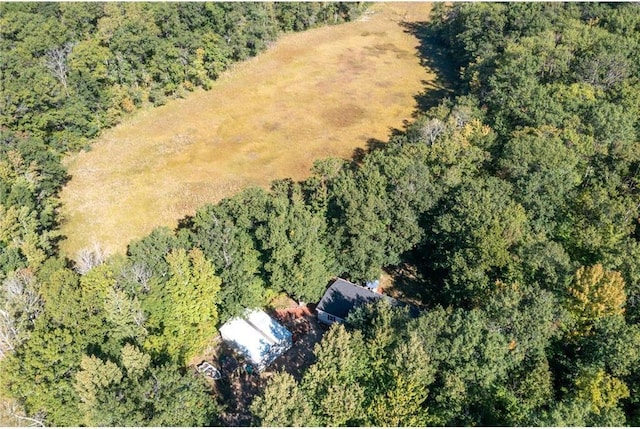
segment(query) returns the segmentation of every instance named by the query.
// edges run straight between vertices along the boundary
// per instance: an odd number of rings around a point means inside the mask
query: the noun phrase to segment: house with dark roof
[[[382,299],[386,300],[391,304],[396,305],[397,301],[388,296],[377,293],[364,287],[359,286],[340,278],[339,278],[331,284],[316,307],[318,318],[320,322],[330,325],[336,322],[344,322],[349,312],[356,307]]]

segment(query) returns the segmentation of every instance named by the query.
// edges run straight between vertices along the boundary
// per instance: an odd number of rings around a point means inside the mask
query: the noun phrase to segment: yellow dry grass
[[[424,90],[426,82],[432,82],[435,76],[421,65],[417,49],[419,41],[401,27],[401,21],[414,22],[427,20],[431,6],[427,3],[376,3],[363,19],[355,22],[286,35],[267,51],[248,61],[238,64],[222,76],[209,91],[198,90],[165,106],[141,110],[93,143],[92,150],[74,155],[66,160],[72,179],[62,192],[64,222],[61,231],[67,238],[62,244],[62,252],[72,258],[82,248],[96,241],[109,253],[124,251],[131,240],[145,236],[156,226],[176,227],[178,221],[207,202],[216,202],[250,185],[267,187],[273,179],[288,177],[298,180],[308,175],[314,160],[334,156],[350,159],[356,148],[364,148],[369,139],[387,140],[390,128],[400,128],[416,109],[415,95]]]

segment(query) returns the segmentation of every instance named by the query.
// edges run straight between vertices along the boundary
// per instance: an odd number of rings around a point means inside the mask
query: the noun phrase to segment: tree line
[[[639,58],[637,46],[640,12],[636,5],[535,3],[503,4],[436,4],[430,24],[414,29],[444,47],[459,73],[455,98],[427,111],[385,147],[367,156],[348,181],[336,181],[329,211],[332,239],[349,251],[348,272],[357,279],[364,274],[358,267],[371,269],[400,262],[417,267],[411,292],[423,305],[423,313],[415,319],[385,305],[360,309],[342,326],[334,326],[315,349],[316,361],[299,380],[278,373],[251,406],[258,425],[299,425],[460,426],[636,426],[640,423],[639,226],[640,219]]]
[[[364,6],[358,3],[108,3],[8,3],[0,6],[0,51],[4,60],[0,66],[3,92],[0,114],[5,134],[26,134],[44,139],[46,143],[60,151],[75,150],[83,147],[104,128],[115,124],[125,115],[145,104],[162,105],[169,98],[182,96],[198,87],[207,88],[231,63],[243,60],[264,50],[282,32],[299,31],[319,25],[340,23],[358,16]]]
[[[314,350],[316,359],[299,381],[284,373],[276,375],[251,406],[256,424],[264,425],[521,426],[639,425],[640,421],[640,289],[638,104],[640,61],[635,47],[640,10],[633,4],[457,4],[435,6],[431,23],[420,29],[445,46],[460,72],[456,97],[420,114],[405,130],[359,160],[324,159],[315,163],[310,177],[297,183],[286,179],[273,182],[270,191],[252,187],[218,203],[205,205],[175,229],[159,228],[128,246],[127,254],[106,258],[95,248],[73,263],[57,256],[55,245],[30,245],[26,219],[52,235],[33,235],[55,244],[55,224],[49,225],[41,204],[3,219],[4,249],[15,248],[12,265],[3,262],[2,321],[2,393],[13,399],[24,415],[57,425],[215,425],[221,406],[185,365],[215,333],[215,328],[247,307],[261,307],[280,291],[305,303],[317,301],[335,274],[359,283],[379,277],[383,269],[413,266],[413,279],[395,278],[414,285],[404,292],[424,310],[418,318],[383,304],[354,311],[344,326],[333,326]],[[65,173],[42,172],[42,162],[57,164],[58,151],[42,142],[23,140],[29,156],[8,158],[0,171],[12,181],[2,198],[54,199]]]
[[[90,140],[140,107],[150,104],[158,105],[200,87],[206,89],[230,65],[262,51],[282,33],[353,20],[367,7],[359,3],[9,3],[0,5],[0,78],[2,90],[0,105],[0,342],[3,373],[15,374],[2,382],[3,403],[1,413],[19,421],[62,425],[101,424],[201,425],[215,423],[218,414],[202,385],[176,356],[185,356],[200,344],[187,345],[168,339],[186,323],[206,338],[219,320],[214,299],[220,284],[203,252],[183,250],[161,255],[161,282],[152,276],[153,257],[141,264],[106,261],[99,249],[86,249],[74,263],[58,256],[59,192],[68,178],[60,159],[66,153],[89,147]],[[178,319],[173,326],[164,326],[166,319],[179,315],[181,291],[193,281],[203,284],[198,302],[206,306],[201,313],[208,323]],[[182,399],[195,405],[182,416],[174,416],[175,402]],[[104,399],[115,395],[124,402],[121,408],[110,409]],[[175,286],[173,292],[161,289],[167,281]],[[146,305],[159,310],[148,315]],[[165,306],[170,299],[177,306]],[[149,292],[149,301],[140,297]]]
[[[199,87],[207,89],[220,73],[234,63],[261,52],[283,32],[299,31],[319,25],[340,23],[357,17],[365,7],[358,3],[10,3],[0,4],[0,86],[2,90],[0,111],[0,278],[19,268],[36,267],[46,258],[55,255],[60,236],[57,232],[59,203],[57,193],[68,178],[61,162],[61,154],[87,148],[91,139],[143,105],[165,103],[168,98],[179,97]]]

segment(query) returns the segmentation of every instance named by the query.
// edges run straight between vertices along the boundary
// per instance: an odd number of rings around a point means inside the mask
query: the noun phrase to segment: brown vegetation
[[[420,64],[417,38],[406,32],[401,22],[419,22],[428,19],[430,5],[423,3],[378,3],[357,22],[284,36],[268,51],[249,61],[236,65],[207,91],[195,91],[183,99],[139,112],[117,127],[104,133],[88,152],[78,154],[66,160],[72,179],[62,193],[64,221],[62,233],[67,236],[62,251],[72,257],[95,240],[109,253],[124,250],[127,243],[148,233],[159,225],[175,226],[178,220],[208,202],[215,202],[249,185],[266,186],[276,178],[302,179],[307,175],[314,160],[331,156],[351,158],[355,150],[365,148],[369,140],[386,140],[391,128],[400,128],[416,109],[415,96],[425,89],[425,82],[432,82],[434,76]]]

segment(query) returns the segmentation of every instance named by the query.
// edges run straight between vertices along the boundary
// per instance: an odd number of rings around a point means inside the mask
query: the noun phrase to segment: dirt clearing
[[[118,126],[105,132],[92,146],[92,150],[75,155],[65,160],[72,178],[62,192],[63,216],[62,233],[68,237],[62,244],[63,253],[73,258],[80,249],[97,241],[107,253],[122,252],[131,240],[145,236],[156,226],[176,227],[178,220],[208,202],[216,202],[250,185],[267,187],[273,179],[288,177],[299,180],[308,175],[314,160],[334,156],[350,159],[357,148],[364,148],[370,139],[386,141],[391,128],[399,128],[416,110],[416,96],[435,82],[435,75],[421,65],[418,49],[420,41],[402,27],[402,22],[419,22],[428,20],[431,5],[426,3],[375,3],[360,21],[284,36],[269,50],[255,58],[236,65],[218,80],[210,91],[195,91],[184,99],[172,101],[161,107],[142,110]]]

